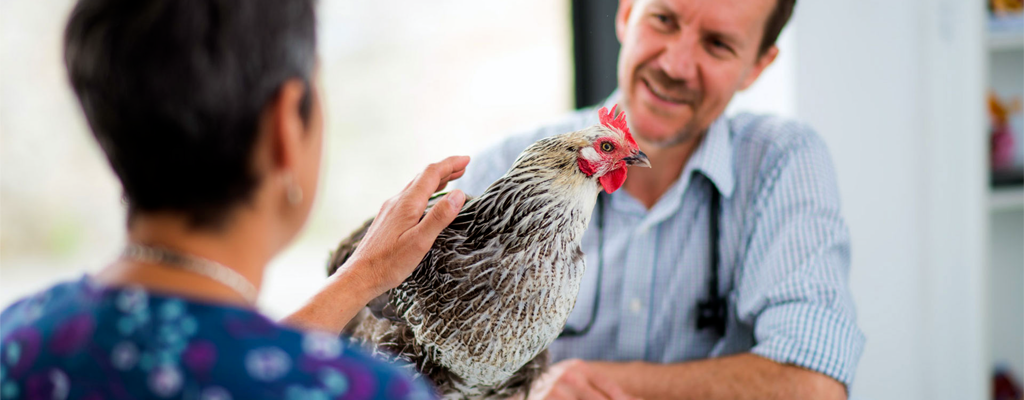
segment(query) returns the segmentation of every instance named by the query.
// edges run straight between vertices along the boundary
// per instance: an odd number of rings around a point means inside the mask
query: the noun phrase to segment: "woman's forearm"
[[[372,284],[352,273],[352,269],[340,269],[337,273],[329,277],[324,287],[307,301],[301,308],[284,318],[281,322],[287,325],[303,330],[317,330],[338,334],[353,317],[371,300],[380,294]]]
[[[281,321],[286,324],[302,329],[340,333],[347,323],[370,301],[382,293],[402,283],[414,270],[431,247],[438,235],[458,214],[465,202],[465,194],[458,190],[451,191],[427,210],[427,203],[432,194],[444,188],[448,181],[461,177],[470,158],[458,155],[430,165],[397,196],[386,202],[352,255],[328,280],[327,285],[295,312]]]

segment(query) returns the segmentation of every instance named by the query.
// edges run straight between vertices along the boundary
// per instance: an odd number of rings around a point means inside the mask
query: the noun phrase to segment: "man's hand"
[[[436,203],[427,215],[423,215],[431,195],[444,188],[447,183],[462,176],[469,161],[469,156],[454,156],[429,166],[396,196],[386,201],[355,252],[328,280],[327,284],[302,307],[282,321],[299,329],[328,331],[337,334],[369,301],[399,284],[409,276],[429,250],[439,233],[453,221],[465,203],[465,196],[460,190],[453,191]]]
[[[529,400],[569,400],[582,399],[633,400],[622,389],[609,378],[592,369],[584,360],[570,359],[552,365],[546,373],[531,386]]]
[[[371,298],[397,286],[408,277],[426,254],[441,231],[451,223],[460,211],[465,201],[465,194],[458,190],[452,191],[434,205],[427,215],[422,215],[432,194],[444,188],[448,182],[463,176],[470,157],[454,156],[429,166],[396,196],[386,201],[357,248],[345,264],[339,267],[336,275],[350,274],[362,281],[371,292]]]

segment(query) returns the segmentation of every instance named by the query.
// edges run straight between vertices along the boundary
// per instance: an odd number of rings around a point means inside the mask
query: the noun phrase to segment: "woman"
[[[122,184],[129,208],[126,252],[96,275],[57,285],[10,306],[0,317],[0,398],[186,398],[190,399],[323,398],[414,398],[432,395],[423,383],[346,345],[337,338],[342,327],[366,302],[405,280],[442,230],[454,218],[466,198],[456,190],[421,219],[429,196],[463,174],[468,157],[452,157],[432,165],[383,206],[358,252],[298,311],[277,325],[253,309],[267,263],[293,240],[307,220],[317,188],[322,147],[322,117],[319,97],[309,82],[315,82],[315,19],[312,0],[282,1],[80,0],[72,13],[65,33],[65,60],[71,82],[93,132]]]

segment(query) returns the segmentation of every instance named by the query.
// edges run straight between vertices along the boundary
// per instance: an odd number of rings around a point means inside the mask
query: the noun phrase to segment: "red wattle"
[[[583,172],[586,176],[590,177],[596,172],[596,168],[587,160],[581,157],[578,160],[578,166],[581,172]]]
[[[610,171],[601,177],[599,178],[599,182],[607,193],[612,193],[622,186],[627,176],[627,169],[624,165],[620,167]]]

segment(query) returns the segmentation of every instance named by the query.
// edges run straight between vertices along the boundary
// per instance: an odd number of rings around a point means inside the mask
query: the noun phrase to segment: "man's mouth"
[[[647,79],[641,78],[641,80],[650,92],[656,97],[662,100],[670,103],[679,104],[687,104],[691,101],[688,98],[667,93],[663,90],[659,88],[655,85],[652,85]]]

